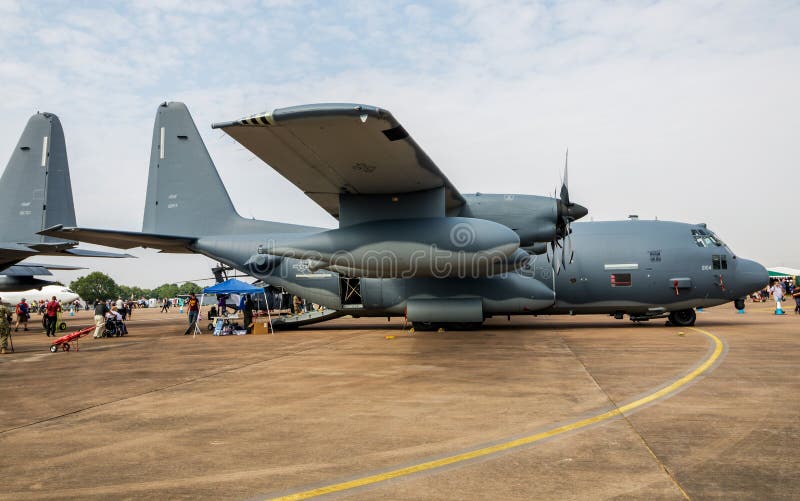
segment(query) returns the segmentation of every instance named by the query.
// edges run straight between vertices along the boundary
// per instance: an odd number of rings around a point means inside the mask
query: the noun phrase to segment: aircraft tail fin
[[[75,215],[65,141],[62,126],[57,116],[50,113],[38,113],[30,118],[12,154],[8,164],[0,180],[0,242],[32,243],[47,242],[55,239],[36,235],[40,230],[56,225],[75,226]]]
[[[305,230],[305,227],[243,218],[237,213],[198,131],[186,105],[179,102],[164,102],[158,107],[153,133],[146,201],[142,231],[151,234],[179,235],[192,237],[252,232],[279,233],[292,233]]]

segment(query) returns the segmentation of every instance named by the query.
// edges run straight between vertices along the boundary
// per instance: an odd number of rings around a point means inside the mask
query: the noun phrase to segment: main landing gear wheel
[[[686,309],[675,311],[670,313],[668,317],[669,323],[674,326],[682,327],[686,327],[693,326],[696,320],[696,312],[692,309]]]
[[[215,329],[215,327],[213,323],[209,323],[207,327],[207,329],[209,332],[213,332]]]
[[[70,347],[69,343],[64,343],[63,346],[62,350],[66,352],[70,351]]]
[[[51,353],[56,353],[58,350],[58,345],[51,345],[49,349]]]
[[[63,331],[66,330],[67,326],[68,325],[64,322],[61,322],[58,327],[59,329],[59,330]]]

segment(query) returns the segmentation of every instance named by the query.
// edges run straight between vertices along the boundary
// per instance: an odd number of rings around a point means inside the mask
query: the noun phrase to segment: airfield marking
[[[351,480],[279,497],[272,499],[287,501],[301,500],[348,490],[373,484],[425,471],[432,470],[528,445],[559,435],[584,428],[620,416],[658,400],[672,396],[679,390],[703,374],[715,364],[723,353],[725,345],[716,335],[698,328],[688,327],[693,331],[703,334],[711,341],[713,348],[708,356],[692,371],[668,385],[629,403],[604,412],[545,431],[502,443],[450,456]]]

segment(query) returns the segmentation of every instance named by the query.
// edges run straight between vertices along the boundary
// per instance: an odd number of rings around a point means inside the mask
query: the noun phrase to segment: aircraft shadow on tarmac
[[[535,331],[552,330],[573,330],[577,329],[596,330],[601,330],[625,328],[654,328],[663,329],[665,334],[677,332],[678,327],[665,327],[663,320],[655,320],[647,322],[613,321],[609,320],[605,323],[595,320],[578,321],[568,323],[556,320],[533,321],[526,323],[516,321],[507,323],[503,318],[495,321],[490,320],[480,328],[468,330],[446,329],[442,332],[435,330],[410,332],[411,325],[395,322],[374,322],[367,323],[356,321],[349,322],[345,321],[326,324],[317,324],[312,327],[300,328],[294,331],[277,331],[278,333],[285,332],[296,332],[350,330],[366,331],[371,330],[383,330],[400,331],[418,336],[447,333],[448,334],[459,333],[476,336],[493,331],[508,331],[531,330]],[[697,328],[710,328],[722,326],[754,326],[764,324],[756,319],[749,317],[732,320],[720,319],[707,319]]]

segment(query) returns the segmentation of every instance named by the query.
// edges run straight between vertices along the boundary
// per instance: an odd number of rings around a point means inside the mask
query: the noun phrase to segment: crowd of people
[[[789,277],[779,278],[774,280],[762,290],[755,292],[751,295],[751,299],[755,302],[762,302],[769,301],[771,297],[776,303],[776,310],[782,311],[782,303],[790,297],[794,299],[795,303],[794,310],[795,314],[800,314],[800,287],[796,287],[793,278]]]
[[[20,329],[28,332],[31,315],[37,313],[42,316],[42,323],[47,337],[56,337],[61,314],[65,311],[91,308],[79,300],[64,306],[54,295],[49,301],[38,301],[30,303],[24,298],[12,308],[3,305],[0,298],[0,353],[7,354],[12,325],[16,333]],[[94,338],[127,334],[127,327],[124,322],[132,317],[134,309],[151,306],[147,300],[124,300],[119,296],[116,300],[108,299],[98,299],[94,304]],[[234,313],[242,311],[243,329],[250,333],[252,329],[254,312],[258,305],[249,294],[242,294],[237,305],[228,304],[229,295],[218,295],[217,304],[209,310],[209,319],[227,315],[230,308]],[[187,298],[164,299],[161,304],[161,312],[168,312],[172,305],[185,307],[189,325],[185,332],[186,336],[193,333],[200,318],[200,302],[194,293]],[[273,310],[282,311],[285,304],[292,314],[299,315],[306,312],[321,309],[321,306],[308,302],[300,297],[283,294],[275,294],[267,307]]]
[[[9,342],[12,322],[16,316],[16,321],[14,325],[14,331],[18,332],[21,325],[24,331],[28,331],[28,323],[31,316],[31,312],[39,312],[42,316],[42,322],[47,337],[56,337],[57,324],[59,315],[62,311],[62,305],[54,295],[49,301],[40,301],[36,303],[35,309],[27,302],[26,298],[22,298],[18,304],[12,310],[5,306],[0,297],[0,353],[5,354],[9,352]]]

